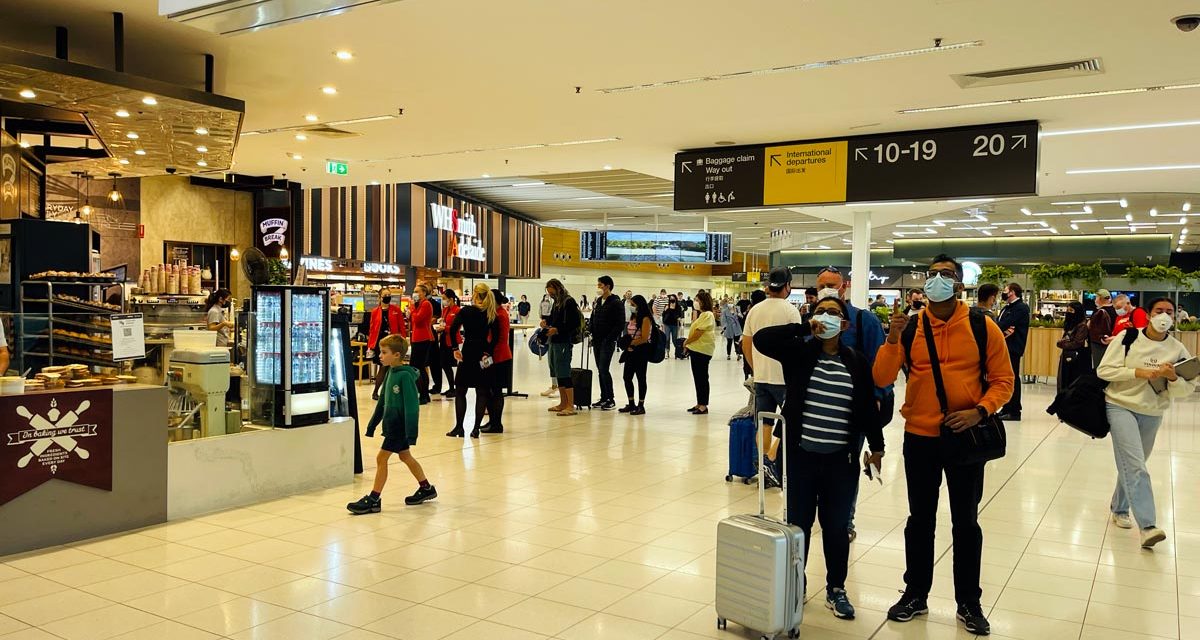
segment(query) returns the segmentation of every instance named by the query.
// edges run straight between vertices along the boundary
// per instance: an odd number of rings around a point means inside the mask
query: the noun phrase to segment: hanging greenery
[[[1146,267],[1130,264],[1124,276],[1132,284],[1136,284],[1140,281],[1160,282],[1170,285],[1177,289],[1192,290],[1193,286],[1192,280],[1193,274],[1186,273],[1178,267],[1163,265],[1155,265],[1151,267]]]
[[[1098,261],[1092,264],[1084,265],[1073,263],[1054,267],[1058,277],[1065,289],[1074,289],[1076,281],[1080,282],[1084,287],[1090,290],[1097,290],[1103,285],[1103,281],[1107,274],[1101,263]]]
[[[1013,271],[1004,265],[990,265],[981,267],[981,274],[979,278],[979,283],[990,283],[998,285],[1002,285],[1008,282],[1013,278]]]
[[[1030,268],[1025,272],[1034,288],[1039,291],[1049,289],[1060,276],[1060,271],[1058,265],[1041,264]]]

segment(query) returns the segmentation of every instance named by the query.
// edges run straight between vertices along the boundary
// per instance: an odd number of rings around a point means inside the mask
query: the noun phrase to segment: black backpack
[[[1087,373],[1079,376],[1071,385],[1059,393],[1046,411],[1051,415],[1056,415],[1061,422],[1093,438],[1105,438],[1111,429],[1107,418],[1105,390],[1109,383],[1101,379],[1093,373]],[[1140,331],[1132,327],[1125,330],[1122,338],[1126,359],[1132,344],[1136,341]]]

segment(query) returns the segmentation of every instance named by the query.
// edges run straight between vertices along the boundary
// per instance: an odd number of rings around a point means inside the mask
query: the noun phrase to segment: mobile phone
[[[484,354],[481,360],[481,368],[485,369],[489,367],[493,364],[493,359],[491,356]]]

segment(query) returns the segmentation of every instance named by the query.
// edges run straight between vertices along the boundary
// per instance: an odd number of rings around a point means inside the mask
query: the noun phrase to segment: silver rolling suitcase
[[[804,532],[798,527],[787,524],[787,476],[783,474],[784,522],[765,516],[764,473],[759,473],[759,513],[755,515],[736,515],[721,521],[718,525],[716,555],[716,607],[718,628],[724,629],[729,620],[762,634],[764,639],[770,640],[783,632],[791,638],[798,638],[803,609],[804,581]],[[758,425],[765,417],[784,422],[782,415],[760,411],[757,415]],[[781,446],[786,450],[786,429],[780,429],[784,436]]]

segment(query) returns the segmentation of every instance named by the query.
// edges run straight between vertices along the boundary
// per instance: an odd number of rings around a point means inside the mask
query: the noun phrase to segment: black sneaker
[[[855,528],[853,525],[849,525],[847,530],[848,538],[849,538],[849,542],[853,543],[857,537],[857,533]]]
[[[896,604],[891,607],[887,614],[887,619],[899,622],[907,622],[912,620],[915,616],[928,614],[928,605],[925,597],[918,597],[905,593]]]
[[[958,620],[962,622],[966,630],[970,633],[976,635],[985,636],[990,635],[990,624],[986,618],[980,603],[974,603],[972,604],[959,604],[956,616]]]
[[[411,506],[418,505],[430,500],[436,499],[438,495],[436,489],[432,484],[427,488],[418,487],[417,491],[412,495],[405,498],[405,504]]]
[[[480,428],[480,433],[487,434],[500,434],[504,433],[504,429],[503,425],[494,425],[490,423]]]
[[[610,411],[616,409],[616,404],[614,400],[610,399],[602,402],[600,408],[604,411]]]
[[[639,404],[638,406],[629,412],[629,415],[644,415],[646,412],[644,405]]]
[[[432,401],[430,396],[424,396],[419,398],[419,405],[423,405],[428,404]]]
[[[605,403],[605,401],[604,400],[600,400],[590,405],[590,408],[595,409],[601,409]]]
[[[357,501],[347,504],[348,511],[355,515],[361,515],[381,512],[381,498],[372,498],[369,493]]]
[[[631,413],[637,409],[637,405],[630,403],[623,407],[618,410],[621,413]]]
[[[765,475],[764,480],[766,488],[770,488],[781,487],[781,483],[774,464],[768,459],[764,458],[761,467],[762,471]]]

